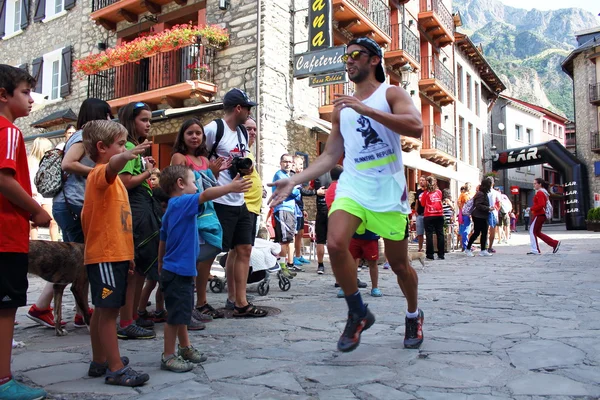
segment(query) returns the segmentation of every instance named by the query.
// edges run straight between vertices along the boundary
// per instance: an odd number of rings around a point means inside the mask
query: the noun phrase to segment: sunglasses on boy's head
[[[361,56],[362,54],[371,55],[369,52],[362,50],[356,50],[349,53],[347,53],[341,56],[341,58],[342,62],[347,63],[348,59],[351,58],[354,60],[358,60]]]

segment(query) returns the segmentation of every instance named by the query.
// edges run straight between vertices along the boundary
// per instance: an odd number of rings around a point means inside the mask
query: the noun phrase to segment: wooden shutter
[[[60,81],[60,94],[61,98],[63,98],[70,94],[71,73],[72,57],[72,51],[70,46],[63,48],[62,53],[61,78]]]
[[[36,80],[36,85],[34,91],[41,94],[42,92],[42,88],[43,66],[43,57],[39,57],[41,58],[34,59],[32,65],[32,75]]]
[[[6,11],[6,2],[9,0],[0,0],[0,37],[3,37],[5,34]]]
[[[23,31],[28,25],[29,23],[29,11],[30,5],[29,0],[22,0],[21,4],[21,17],[20,26]]]
[[[64,8],[65,10],[69,10],[75,7],[76,0],[64,0]]]
[[[34,22],[40,22],[45,18],[45,14],[46,0],[37,0],[35,11],[34,20]]]

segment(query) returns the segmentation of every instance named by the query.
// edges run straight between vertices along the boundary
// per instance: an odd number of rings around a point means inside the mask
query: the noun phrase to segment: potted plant
[[[200,36],[206,39],[207,43],[211,46],[220,49],[227,45],[229,41],[229,35],[227,29],[221,27],[217,25],[208,25],[200,29]]]
[[[596,232],[600,232],[600,207],[595,207],[597,208],[592,208],[588,211],[586,223],[587,227],[587,231],[588,230]]]
[[[192,80],[206,80],[210,72],[210,68],[208,64],[200,63],[197,60],[185,67],[190,71],[190,75]]]

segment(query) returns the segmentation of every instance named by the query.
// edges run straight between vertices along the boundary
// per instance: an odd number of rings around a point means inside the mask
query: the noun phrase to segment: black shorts
[[[296,231],[296,219],[294,213],[289,211],[282,210],[274,212],[275,220],[275,242],[284,244],[292,242],[294,239]]]
[[[226,252],[239,245],[254,245],[255,232],[251,215],[245,204],[238,206],[232,206],[214,203],[215,211],[223,230],[222,251]]]
[[[328,227],[328,215],[324,213],[317,212],[316,217],[315,227],[316,241],[317,244],[326,244],[327,239]]]
[[[296,220],[296,233],[297,233],[304,229],[304,223],[305,225],[304,218],[305,217],[297,217]]]
[[[250,217],[252,222],[252,243],[253,247],[254,245],[258,230],[258,223],[259,215],[251,212],[249,212]]]
[[[157,268],[158,260],[158,247],[160,240],[159,234],[161,223],[162,212],[161,207],[157,200],[150,196],[142,184],[132,191],[128,191],[132,216],[132,223],[135,254],[135,269],[137,273],[151,280],[159,280]]]
[[[26,305],[27,301],[28,279],[27,280],[28,262],[28,253],[0,252],[0,309],[15,309]]]
[[[104,308],[119,308],[125,305],[128,274],[130,264],[129,260],[119,262],[110,262],[86,265],[90,287],[92,303],[95,307]]]
[[[163,291],[165,304],[167,312],[167,323],[170,325],[189,325],[191,321],[192,311],[194,304],[194,281],[195,277],[191,276],[185,276],[179,275],[167,270],[162,269],[160,279],[161,290]]]

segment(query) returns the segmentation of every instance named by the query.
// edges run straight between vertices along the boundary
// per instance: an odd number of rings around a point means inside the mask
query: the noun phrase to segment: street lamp
[[[407,63],[400,67],[401,77],[401,84],[402,88],[406,90],[410,82],[410,74],[414,71],[412,67]]]

